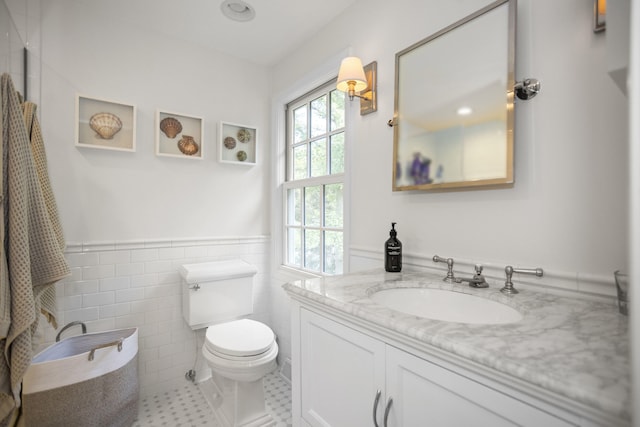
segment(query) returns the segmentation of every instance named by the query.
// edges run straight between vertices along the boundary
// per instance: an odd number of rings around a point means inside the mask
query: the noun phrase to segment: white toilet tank
[[[252,291],[253,277],[257,271],[255,267],[240,259],[226,260],[182,265],[179,269],[182,279],[182,310],[184,319],[192,329],[198,329],[251,314],[253,310],[253,295]]]

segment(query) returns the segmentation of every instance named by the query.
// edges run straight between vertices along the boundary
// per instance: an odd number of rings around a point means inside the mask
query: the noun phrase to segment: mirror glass
[[[396,54],[395,89],[393,190],[442,190],[480,187],[493,187],[510,186],[513,182],[513,112],[515,7],[510,0],[500,0],[486,7]]]

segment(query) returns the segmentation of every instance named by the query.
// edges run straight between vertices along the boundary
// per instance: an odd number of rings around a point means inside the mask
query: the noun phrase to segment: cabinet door
[[[387,351],[387,395],[393,399],[388,420],[388,427],[444,427],[489,426],[493,427],[510,426],[568,426],[573,425],[489,387],[433,363],[388,346]]]
[[[301,309],[301,406],[302,418],[312,426],[350,427],[373,426],[373,405],[377,389],[384,393],[385,344],[351,329],[306,310]],[[382,409],[379,408],[378,414],[381,420]],[[384,399],[383,395],[380,400],[380,407]]]

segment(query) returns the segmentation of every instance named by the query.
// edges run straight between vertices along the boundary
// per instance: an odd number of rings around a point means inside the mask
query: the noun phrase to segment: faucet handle
[[[538,277],[543,277],[543,269],[539,268],[531,269],[516,269],[509,265],[505,267],[505,271],[506,277],[505,285],[500,291],[506,294],[516,294],[520,292],[514,288],[512,281],[512,276],[514,273],[534,275]]]
[[[442,280],[449,283],[454,283],[456,279],[455,279],[454,275],[453,270],[454,261],[453,258],[446,258],[446,259],[437,255],[434,255],[433,260],[434,262],[439,263],[437,262],[446,263],[448,267],[448,271],[446,277]]]
[[[453,264],[454,262],[455,261],[451,258],[446,258],[435,255],[433,256],[433,261],[436,262],[440,262],[449,264],[449,263]]]
[[[476,275],[481,275],[481,274],[483,270],[483,266],[480,264],[475,264],[475,269]]]

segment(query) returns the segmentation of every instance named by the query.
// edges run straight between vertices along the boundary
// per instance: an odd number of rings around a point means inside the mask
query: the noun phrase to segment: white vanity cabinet
[[[489,426],[493,427],[510,426],[567,426],[576,425],[551,415],[529,404],[513,398],[506,394],[459,374],[391,346],[387,346],[386,394],[393,399],[388,416],[388,426]]]
[[[372,415],[374,398],[377,390],[383,390],[385,383],[385,344],[372,338],[303,309],[300,313],[300,367],[302,371],[298,379],[301,389],[299,394],[295,392],[297,404],[301,405],[302,419],[312,426],[366,426],[373,425]]]
[[[392,341],[358,327],[347,326],[337,319],[331,319],[320,311],[309,308],[294,302],[292,333],[293,375],[293,426],[358,427],[374,426],[374,404],[376,393],[380,389],[380,396],[376,411],[376,425],[391,427],[522,426],[557,426],[588,425],[574,415],[551,408],[545,403],[523,398],[523,394],[482,379],[479,375],[460,369],[451,369],[451,363],[425,354],[414,354],[397,348]],[[386,424],[384,414],[391,398]]]

